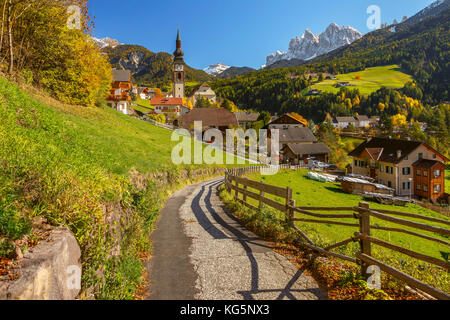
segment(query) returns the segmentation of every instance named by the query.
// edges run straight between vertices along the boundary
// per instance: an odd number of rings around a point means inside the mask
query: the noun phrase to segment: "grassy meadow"
[[[382,87],[393,88],[391,89],[401,88],[408,82],[413,80],[412,76],[403,73],[398,65],[389,65],[391,66],[374,67],[366,69],[362,71],[351,73],[338,75],[335,77],[339,80],[325,80],[312,86],[311,88],[333,93],[338,93],[340,89],[334,86],[339,82],[351,82],[349,83],[356,86],[349,89],[358,89],[361,94],[368,95],[378,90]],[[356,79],[359,75],[360,79]]]
[[[250,179],[282,187],[289,187],[293,189],[293,197],[296,201],[296,206],[309,207],[353,207],[358,205],[358,203],[365,200],[360,196],[344,193],[338,183],[323,183],[311,180],[306,177],[307,170],[301,170],[299,171],[282,171],[273,176],[266,176],[256,175],[250,176]],[[395,233],[390,233],[385,231],[373,230],[373,234],[380,239],[391,242],[400,246],[430,255],[434,257],[441,258],[450,253],[450,249],[445,245],[436,243],[423,239],[407,235]],[[325,245],[339,242],[349,238],[357,229],[350,227],[321,224],[298,223],[300,228],[306,231],[317,242]],[[449,220],[445,217],[432,211],[413,204],[409,204],[405,207],[399,207],[386,205],[370,202],[371,208],[406,212],[419,214]],[[391,223],[372,218],[375,225],[383,226],[396,227]],[[343,219],[341,221],[355,223],[355,219]],[[441,236],[423,231],[418,231],[419,233],[423,232],[437,237]],[[426,221],[411,219],[418,222],[431,223]],[[439,226],[449,228],[445,224]],[[444,237],[442,239],[449,240]]]
[[[153,111],[154,111],[154,106],[151,105],[150,100],[147,100],[139,98],[136,101],[136,106],[132,107],[136,110],[141,112],[146,113]]]
[[[282,171],[272,176],[262,176],[258,174],[249,175],[249,179],[283,187],[289,187],[293,189],[293,197],[296,201],[296,206],[307,207],[354,207],[364,200],[361,196],[343,193],[338,183],[323,183],[311,180],[306,177],[307,170],[298,171]],[[279,211],[265,206],[259,211],[253,211],[235,202],[232,197],[223,189],[221,193],[222,198],[228,206],[240,216],[254,231],[263,236],[267,235],[270,241],[290,241],[292,236],[288,229],[284,229],[284,214]],[[450,292],[450,282],[446,271],[438,267],[411,258],[405,255],[378,246],[372,245],[372,255],[378,259],[410,275],[446,292]],[[396,245],[440,259],[448,261],[450,253],[449,246],[410,235],[378,230],[372,230],[371,236]],[[359,228],[326,224],[317,224],[302,222],[296,222],[297,227],[308,235],[318,246],[325,247],[340,242],[349,238],[359,231]],[[449,219],[437,213],[409,203],[406,207],[397,207],[370,202],[371,208],[413,213],[448,220]],[[448,237],[421,230],[405,227],[371,217],[371,225],[387,227],[396,227],[428,235],[448,241]],[[360,251],[359,243],[351,243],[333,250],[336,252],[350,256]],[[449,229],[447,224],[429,222],[421,219],[405,218],[405,219],[426,224],[430,224]],[[328,219],[331,220],[352,223],[359,223],[354,219]],[[281,198],[275,196],[265,195],[276,201],[283,203]],[[296,218],[317,219],[307,216],[296,213]],[[258,201],[248,198],[250,204],[258,207]],[[393,284],[398,283],[395,279],[390,278]],[[251,191],[256,192],[251,188],[247,188]],[[323,213],[333,213],[328,211]]]

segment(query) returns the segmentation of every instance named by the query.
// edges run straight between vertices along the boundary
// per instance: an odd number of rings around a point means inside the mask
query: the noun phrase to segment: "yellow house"
[[[352,173],[367,176],[373,178],[379,183],[387,186],[396,190],[396,194],[400,196],[414,196],[419,185],[415,180],[415,168],[421,160],[427,160],[439,163],[444,163],[450,160],[423,142],[380,138],[370,138],[348,154],[353,158],[352,169]],[[437,179],[439,185],[427,186],[427,190],[435,190],[440,193],[445,189],[445,179]],[[438,198],[441,194],[436,194],[429,198]],[[444,172],[439,172],[439,174],[443,177]]]

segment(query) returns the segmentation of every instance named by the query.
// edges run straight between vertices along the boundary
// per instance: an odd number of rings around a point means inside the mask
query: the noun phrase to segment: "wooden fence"
[[[289,188],[283,188],[254,181],[241,177],[243,173],[256,171],[259,167],[250,167],[228,170],[225,179],[225,186],[231,194],[233,190],[235,200],[252,209],[257,210],[266,205],[282,212],[286,221],[304,241],[302,245],[319,253],[348,261],[361,266],[361,274],[368,276],[368,266],[377,266],[383,271],[405,282],[412,287],[424,292],[437,299],[450,300],[450,295],[404,273],[372,257],[371,253],[372,245],[380,246],[437,266],[449,272],[450,268],[449,262],[403,248],[376,238],[371,235],[371,230],[381,230],[402,233],[415,236],[449,246],[450,242],[416,231],[412,231],[402,228],[403,226],[426,231],[449,237],[450,230],[440,227],[399,218],[404,217],[419,219],[432,222],[450,225],[450,221],[416,214],[385,210],[372,210],[367,202],[361,202],[357,207],[297,207],[292,197],[293,190]],[[359,231],[349,238],[326,248],[319,247],[301,230],[294,223],[301,222],[337,225],[353,227]],[[331,251],[352,242],[360,242],[360,251],[353,257]],[[371,225],[371,217],[399,225],[395,228]],[[249,203],[247,198],[251,198],[259,202],[259,208]],[[265,195],[272,195],[282,199],[282,203],[271,199]],[[355,219],[355,223],[343,222],[338,219]],[[318,213],[317,212],[334,212],[353,212],[351,213]],[[251,191],[249,187],[257,192]]]

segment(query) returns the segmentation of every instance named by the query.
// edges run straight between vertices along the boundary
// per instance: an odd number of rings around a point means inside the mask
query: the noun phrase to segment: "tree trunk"
[[[12,0],[8,0],[9,4],[8,11],[8,33],[9,45],[10,63],[9,70],[9,74],[12,75],[14,70],[14,57],[13,42],[12,25],[13,21],[12,12]]]
[[[0,37],[0,54],[3,48],[3,43],[4,31],[5,21],[6,7],[7,3],[6,0],[3,7],[2,16],[2,23]]]

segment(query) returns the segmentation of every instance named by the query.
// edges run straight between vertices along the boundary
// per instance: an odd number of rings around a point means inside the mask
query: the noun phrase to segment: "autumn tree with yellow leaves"
[[[66,103],[84,105],[93,105],[101,103],[109,91],[112,81],[111,66],[106,56],[102,55],[100,49],[90,36],[94,26],[88,14],[88,0],[0,0],[1,15],[0,38],[0,68],[7,72],[16,79],[25,79],[28,84],[34,84],[42,87],[56,98]],[[73,18],[75,27],[70,26]]]

